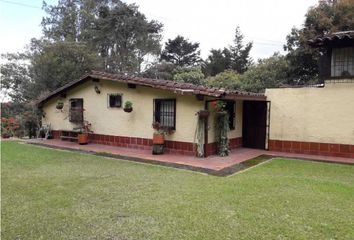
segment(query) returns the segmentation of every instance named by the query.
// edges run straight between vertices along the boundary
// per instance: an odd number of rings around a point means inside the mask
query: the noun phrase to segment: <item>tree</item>
[[[22,102],[35,97],[35,95],[33,92],[32,84],[33,82],[31,76],[28,62],[29,58],[28,54],[22,53],[8,53],[1,56],[2,59],[6,59],[0,68],[1,77],[1,91],[4,96],[10,97],[13,101],[18,102]]]
[[[310,8],[306,14],[305,18],[304,27],[300,29],[293,28],[287,38],[287,42],[284,48],[288,52],[286,57],[289,63],[289,77],[288,84],[304,84],[317,78],[318,72],[318,62],[321,55],[319,49],[314,49],[308,46],[308,40],[333,32],[350,30],[354,29],[354,0],[331,1],[327,0],[328,1],[322,1],[316,6]]]
[[[161,38],[162,24],[154,20],[148,21],[135,4],[126,4],[119,0],[60,0],[57,5],[51,6],[44,4],[44,8],[47,14],[42,22],[44,38],[53,42],[62,41],[77,42],[85,44],[89,50],[100,56],[106,71],[136,74],[141,72],[143,63],[145,63],[147,56],[151,55],[158,56],[160,52],[160,42]]]
[[[48,41],[32,39],[29,52],[20,54],[8,54],[3,56],[7,61],[1,68],[1,73],[2,89],[6,90],[10,98],[16,102],[25,102],[37,98],[44,92],[52,91],[81,76],[86,72],[92,69],[102,69],[98,56],[88,50],[84,44],[73,42],[63,42],[51,43]]]
[[[235,35],[234,44],[229,47],[229,49],[231,53],[231,68],[241,74],[245,72],[252,63],[252,59],[249,55],[251,49],[252,49],[253,44],[252,42],[248,42],[245,46],[243,42],[244,36],[241,32],[240,28],[237,26],[235,31]]]
[[[142,65],[145,59],[149,55],[159,56],[160,50],[160,42],[161,38],[162,24],[156,21],[148,21],[145,16],[145,15],[138,11],[138,7],[134,4],[127,4],[119,1],[112,9],[110,6],[100,6],[98,18],[95,22],[95,28],[93,40],[94,47],[104,60],[105,69],[111,72],[120,72],[134,74],[140,73],[142,70]]]
[[[253,92],[263,92],[267,88],[274,88],[279,87],[287,82],[288,76],[288,63],[286,60],[285,56],[280,55],[279,53],[275,53],[273,56],[268,58],[259,60],[256,65],[250,67],[244,74],[240,76],[241,86],[242,90]]]
[[[203,70],[204,73],[209,76],[214,76],[219,73],[231,68],[231,53],[229,49],[225,48],[223,50],[219,49],[211,49],[210,54],[205,62],[205,64]]]
[[[74,42],[67,42],[69,41],[52,43],[45,41],[32,41],[31,67],[30,67],[33,83],[35,86],[34,92],[37,96],[45,91],[52,91],[60,87],[73,80],[77,79],[87,72],[93,69],[101,70],[103,67],[99,58],[96,54],[89,50],[85,44]]]
[[[245,45],[243,42],[244,37],[239,27],[236,27],[235,33],[235,37],[233,45],[232,45],[227,48],[222,49],[224,50],[218,49],[212,49],[208,57],[205,62],[203,70],[206,75],[213,76],[226,70],[227,69],[231,69],[241,74],[245,72],[250,67],[252,63],[252,59],[249,55],[252,48],[252,42],[250,42]]]
[[[241,81],[240,80],[240,74],[233,70],[229,69],[217,74],[218,75],[212,76],[211,76],[205,79],[205,84],[210,87],[222,88],[231,89],[240,89],[242,85]]]
[[[190,42],[182,36],[178,35],[175,39],[171,40],[170,38],[166,43],[164,50],[163,50],[160,59],[166,61],[182,67],[185,66],[193,66],[197,65],[200,61],[200,56],[199,43],[194,43]]]
[[[200,67],[177,67],[174,71],[173,80],[178,82],[189,83],[197,85],[199,85],[203,83],[203,79],[205,78],[204,74],[202,72]]]

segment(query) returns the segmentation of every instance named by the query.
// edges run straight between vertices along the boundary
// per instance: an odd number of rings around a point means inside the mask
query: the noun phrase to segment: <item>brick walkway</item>
[[[157,163],[163,165],[173,166],[185,168],[193,170],[203,170],[203,172],[217,172],[231,167],[251,159],[262,156],[275,157],[281,157],[312,160],[316,161],[331,162],[349,164],[354,164],[354,159],[335,157],[300,154],[267,151],[263,150],[244,148],[239,148],[231,151],[230,155],[226,157],[212,156],[205,158],[198,158],[189,156],[170,154],[156,155],[152,155],[150,150],[146,150],[125,148],[106,145],[96,144],[80,145],[74,142],[57,140],[28,140],[27,143],[37,144],[56,148],[89,152],[100,155],[110,156],[123,159],[151,163]]]

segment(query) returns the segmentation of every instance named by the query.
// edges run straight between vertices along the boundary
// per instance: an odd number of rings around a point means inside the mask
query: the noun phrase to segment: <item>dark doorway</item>
[[[243,146],[245,147],[261,149],[267,149],[266,143],[267,135],[268,132],[267,127],[267,120],[269,116],[269,104],[265,101],[244,101],[243,104]]]

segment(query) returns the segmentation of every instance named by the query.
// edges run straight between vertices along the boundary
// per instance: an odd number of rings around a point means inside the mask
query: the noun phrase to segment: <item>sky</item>
[[[201,57],[206,58],[211,48],[222,48],[232,44],[236,26],[240,26],[242,32],[245,36],[245,41],[252,41],[254,45],[251,51],[251,55],[254,60],[271,56],[276,51],[283,52],[283,45],[286,41],[286,36],[294,26],[301,27],[305,14],[310,6],[316,5],[319,0],[212,0],[125,0],[129,3],[136,3],[147,18],[157,20],[164,24],[163,42],[175,37],[181,35],[194,42],[200,42]],[[0,53],[21,51],[31,38],[41,36],[41,20],[44,15],[42,8],[42,0],[0,0]],[[58,0],[46,0],[50,4],[55,4]]]

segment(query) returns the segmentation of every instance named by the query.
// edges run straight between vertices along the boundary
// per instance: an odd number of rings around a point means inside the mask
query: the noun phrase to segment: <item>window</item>
[[[235,120],[234,122],[235,116],[235,101],[227,101],[226,100],[225,105],[226,103],[225,108],[229,115],[229,127],[231,130],[235,129]]]
[[[69,121],[71,122],[78,123],[82,123],[83,121],[83,99],[70,99],[70,104],[69,117]]]
[[[176,124],[176,100],[174,99],[155,99],[154,102],[154,121],[158,122],[164,127],[168,127],[172,129],[173,130],[175,130]]]
[[[332,52],[331,74],[332,77],[343,77],[354,76],[354,48],[352,47],[350,48],[334,48]]]
[[[120,108],[122,105],[122,95],[118,94],[109,94],[108,97],[108,106],[111,108]]]

